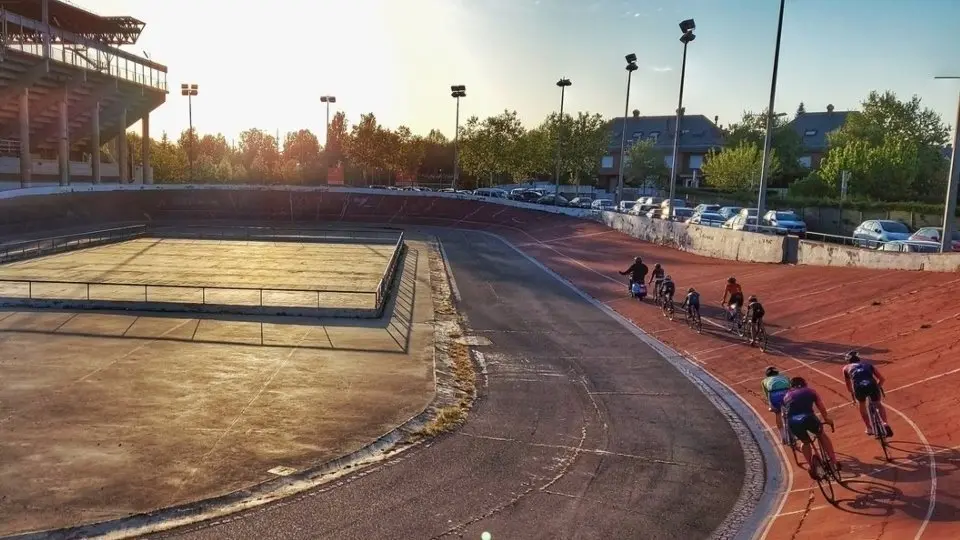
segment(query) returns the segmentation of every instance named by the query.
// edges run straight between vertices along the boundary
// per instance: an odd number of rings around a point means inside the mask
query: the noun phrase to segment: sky
[[[744,110],[762,111],[769,98],[779,1],[769,0],[273,0],[266,2],[248,0],[72,0],[101,15],[132,15],[147,23],[138,45],[125,48],[169,67],[167,102],[151,114],[151,135],[157,139],[164,130],[174,139],[188,124],[187,100],[178,93],[181,82],[200,85],[193,104],[194,127],[201,133],[223,133],[229,141],[252,126],[274,133],[309,128],[323,139],[325,110],[319,96],[336,95],[335,110],[343,110],[351,124],[363,113],[374,112],[382,125],[393,128],[403,124],[422,135],[436,127],[449,136],[454,132],[455,104],[448,86],[465,84],[468,96],[461,101],[460,120],[514,109],[531,128],[559,107],[560,93],[554,83],[563,76],[574,84],[566,90],[565,111],[591,111],[610,117],[623,115],[626,83],[624,54],[636,53],[640,69],[634,73],[629,106],[645,115],[670,115],[676,110],[682,55],[678,22],[694,17],[697,37],[688,48],[684,96],[687,113],[717,116],[723,125],[736,121]],[[786,0],[776,110],[793,114],[801,101],[809,113],[833,104],[837,110],[855,109],[871,90],[892,90],[904,99],[916,94],[949,124],[955,123],[960,81],[935,81],[934,75],[960,75],[960,34],[950,27],[960,19],[960,2],[951,0]]]

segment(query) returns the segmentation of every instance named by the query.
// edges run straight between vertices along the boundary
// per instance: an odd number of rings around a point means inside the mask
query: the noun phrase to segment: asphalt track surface
[[[342,538],[480,538],[482,531],[490,532],[493,538],[707,538],[731,512],[743,487],[744,453],[730,424],[696,386],[626,328],[496,238],[477,232],[447,231],[441,234],[471,333],[492,343],[479,348],[486,364],[485,385],[465,427],[405,453],[394,460],[292,498],[226,518],[160,534],[156,538],[212,539],[233,538],[291,539]]]

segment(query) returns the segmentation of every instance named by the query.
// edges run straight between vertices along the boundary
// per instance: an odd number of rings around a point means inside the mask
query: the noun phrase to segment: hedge
[[[942,214],[944,210],[943,204],[933,204],[913,201],[891,202],[866,200],[862,199],[846,199],[842,204],[845,209],[864,211],[892,211],[911,212],[923,214]],[[728,192],[716,190],[699,189],[678,187],[676,192],[708,200],[722,199],[745,204],[756,203],[757,199],[756,193],[744,192]],[[769,195],[767,201],[768,206],[775,207],[793,207],[797,208],[810,207],[839,207],[841,203],[837,198],[813,198]],[[960,218],[960,207],[955,214]]]

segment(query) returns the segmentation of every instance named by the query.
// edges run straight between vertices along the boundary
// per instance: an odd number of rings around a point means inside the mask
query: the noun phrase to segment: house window
[[[798,159],[798,163],[802,166],[806,168],[811,168],[812,164],[812,157],[810,156],[803,156]]]
[[[601,160],[601,168],[608,169],[613,168],[614,160],[613,156],[603,156]]]
[[[643,132],[641,131],[637,131],[639,132],[634,132],[632,136],[633,139],[639,139],[643,137]]]
[[[703,155],[689,155],[689,169],[701,169],[703,162]]]
[[[817,135],[817,130],[813,129],[809,129],[804,132],[804,136],[809,137]]]
[[[673,165],[673,156],[671,155],[665,155],[664,158],[664,162],[665,166],[669,169],[672,169]]]
[[[660,132],[658,131],[651,131],[649,135],[650,139],[654,140],[655,141],[657,140],[660,134]]]

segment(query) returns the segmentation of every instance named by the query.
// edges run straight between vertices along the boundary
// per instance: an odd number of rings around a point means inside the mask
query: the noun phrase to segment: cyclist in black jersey
[[[659,291],[660,296],[665,305],[668,302],[672,302],[675,291],[675,285],[670,275],[664,277],[664,281],[660,284]]]
[[[752,295],[748,301],[745,317],[747,323],[752,325],[751,340],[750,345],[754,345],[765,313],[763,306],[755,295]]]
[[[681,307],[686,309],[688,314],[692,316],[695,312],[699,317],[700,303],[700,296],[694,287],[690,287],[683,303]]]
[[[658,262],[654,267],[651,273],[650,281],[647,283],[653,285],[653,290],[655,293],[655,300],[659,298],[661,285],[664,279],[665,275],[665,271],[662,267]]]

